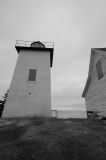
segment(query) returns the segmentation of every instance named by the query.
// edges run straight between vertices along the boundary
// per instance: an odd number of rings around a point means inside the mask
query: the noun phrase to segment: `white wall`
[[[106,113],[106,52],[98,51],[96,51],[95,58],[94,57],[94,62],[92,72],[91,84],[90,84],[89,88],[85,97],[87,109],[89,111],[93,111],[104,112],[102,113],[106,114],[105,111]],[[96,68],[96,64],[99,59],[101,60],[101,63],[104,75],[101,79],[98,80]]]
[[[31,115],[44,116],[51,117],[51,89],[50,70],[50,55],[49,51],[29,51],[23,50],[21,51],[20,51],[16,66],[11,84],[9,93],[5,107],[3,113],[3,117],[26,116],[33,116]],[[37,71],[36,78],[36,82],[30,82],[28,81],[29,69],[36,69]],[[28,93],[30,92],[31,94]]]
[[[87,118],[87,115],[85,107],[84,106],[82,110],[73,110],[75,109],[69,110],[57,110],[57,117],[60,118],[66,119],[67,118],[78,118],[82,119]]]

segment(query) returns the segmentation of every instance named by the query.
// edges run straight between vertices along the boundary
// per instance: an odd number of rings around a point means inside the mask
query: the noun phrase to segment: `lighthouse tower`
[[[15,47],[18,53],[18,58],[13,76],[10,87],[6,103],[4,109],[2,117],[15,117],[34,116],[38,116],[51,117],[51,75],[50,70],[52,66],[53,60],[53,43],[49,42],[50,43],[42,43],[38,41],[36,42],[20,41],[16,41],[16,43]]]

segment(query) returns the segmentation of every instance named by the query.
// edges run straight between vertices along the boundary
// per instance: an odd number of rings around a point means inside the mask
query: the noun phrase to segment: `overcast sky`
[[[98,47],[106,47],[106,0],[0,0],[0,97],[8,89],[11,81],[14,69],[18,55],[14,47],[15,45],[15,40],[48,41],[54,41],[54,59],[53,66],[51,70],[52,74],[52,107],[80,107],[85,105],[84,98],[83,100],[81,96],[86,82],[88,71],[89,63],[91,48]]]

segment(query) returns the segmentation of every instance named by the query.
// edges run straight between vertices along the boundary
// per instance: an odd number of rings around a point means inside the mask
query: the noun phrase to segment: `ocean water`
[[[70,118],[87,118],[87,116],[86,109],[80,109],[82,110],[74,109],[54,109],[56,110],[52,110],[52,117],[63,118],[63,119]]]

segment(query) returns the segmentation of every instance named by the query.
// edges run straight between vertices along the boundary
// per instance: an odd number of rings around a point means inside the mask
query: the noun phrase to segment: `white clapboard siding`
[[[96,53],[94,57],[94,62],[92,70],[91,82],[88,90],[85,97],[87,110],[90,111],[105,111],[106,109],[106,52],[102,52],[100,51]],[[99,59],[101,60],[101,63],[104,76],[100,79],[98,80],[96,68],[96,64]]]

